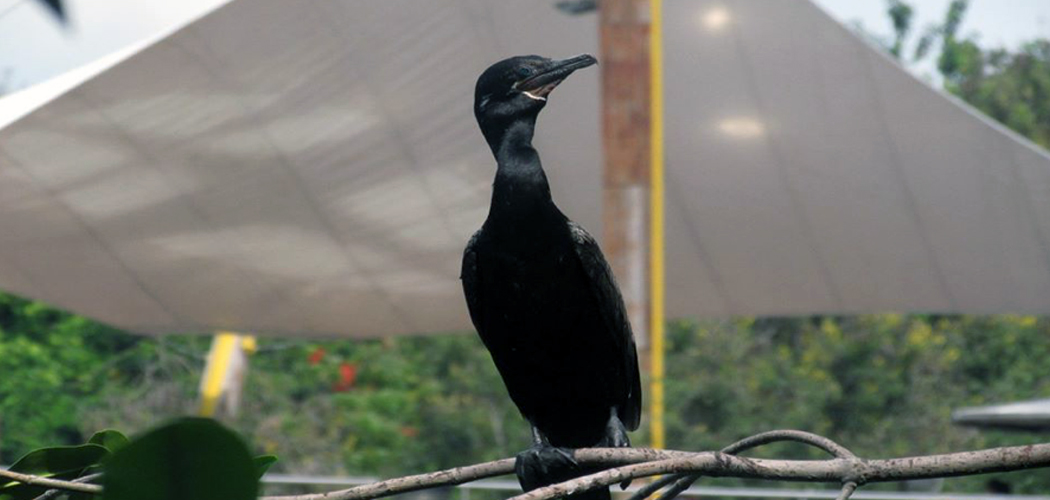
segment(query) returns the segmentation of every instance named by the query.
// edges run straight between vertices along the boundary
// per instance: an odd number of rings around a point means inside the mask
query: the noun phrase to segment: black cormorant
[[[532,141],[536,119],[552,90],[574,71],[597,63],[593,56],[585,55],[558,61],[536,56],[513,57],[492,65],[479,77],[475,91],[474,114],[498,164],[489,214],[481,229],[472,236],[464,253],[461,278],[472,321],[492,357],[515,404],[533,428],[534,447],[518,456],[516,471],[525,490],[591,472],[578,468],[565,448],[630,446],[626,431],[638,428],[641,410],[641,392],[636,349],[622,297],[595,239],[561,212],[552,200],[549,184]],[[607,488],[575,498],[610,498]]]

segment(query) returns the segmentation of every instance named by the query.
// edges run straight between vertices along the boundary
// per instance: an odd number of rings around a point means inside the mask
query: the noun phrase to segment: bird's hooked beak
[[[528,97],[535,100],[545,101],[548,94],[574,71],[596,64],[598,60],[590,55],[584,54],[572,58],[556,61],[552,61],[544,67],[540,68],[539,72],[515,83],[511,89],[521,92]]]

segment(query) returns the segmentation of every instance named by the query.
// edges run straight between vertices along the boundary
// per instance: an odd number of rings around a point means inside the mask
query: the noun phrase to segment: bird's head
[[[574,71],[598,63],[592,55],[582,55],[562,60],[554,60],[534,55],[513,57],[495,63],[482,73],[476,84],[474,109],[475,115],[483,130],[489,127],[498,126],[523,117],[534,117],[544,106],[550,92]]]

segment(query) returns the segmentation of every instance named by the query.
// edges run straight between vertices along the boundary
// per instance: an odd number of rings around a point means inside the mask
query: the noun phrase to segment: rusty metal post
[[[648,373],[649,357],[649,298],[648,275],[649,264],[647,259],[650,167],[650,113],[649,0],[603,0],[599,3],[601,52],[603,145],[605,161],[603,180],[603,248],[621,288],[638,345],[643,372]]]

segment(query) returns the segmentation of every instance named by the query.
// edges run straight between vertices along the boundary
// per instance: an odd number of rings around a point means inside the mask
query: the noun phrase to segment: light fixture
[[[703,13],[702,20],[703,25],[710,31],[719,31],[729,23],[731,18],[729,11],[724,7],[720,6],[716,6],[709,9]]]
[[[765,127],[763,123],[756,119],[748,117],[732,117],[721,120],[718,124],[719,130],[726,134],[734,137],[745,138],[760,136],[765,133]]]

